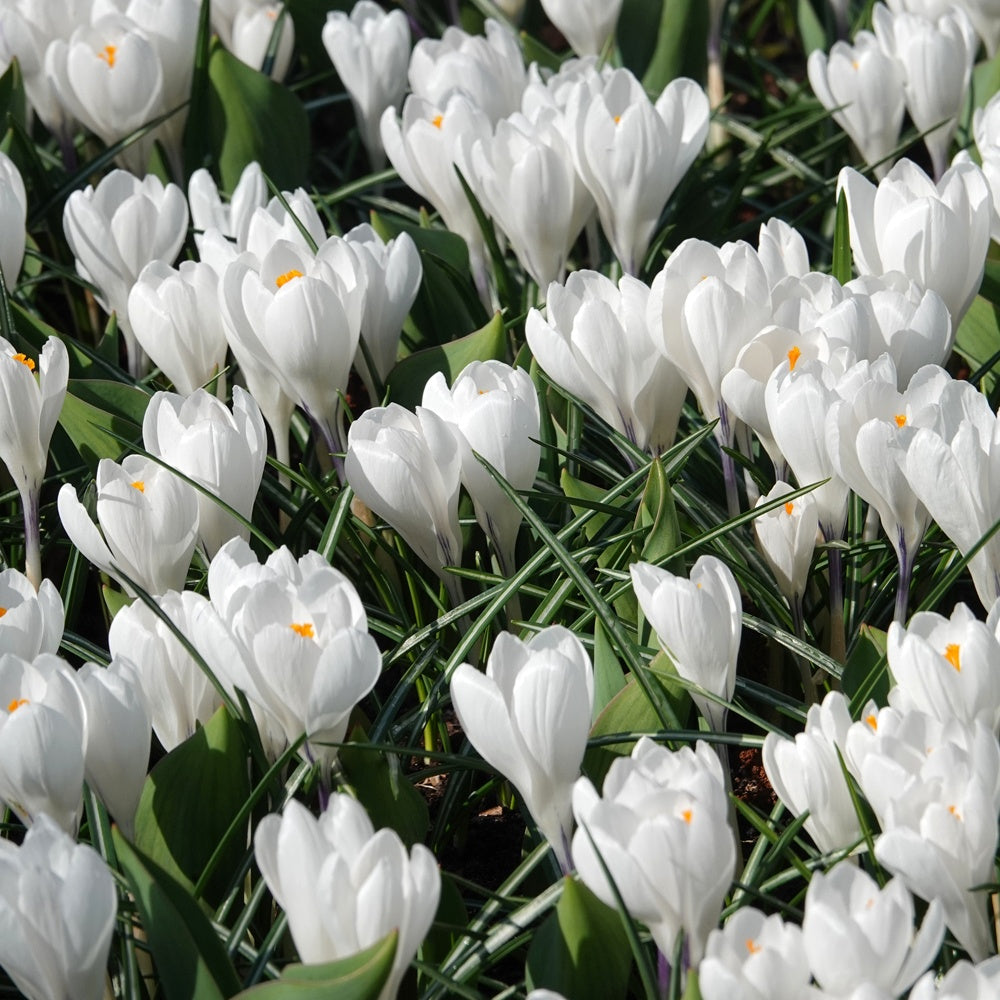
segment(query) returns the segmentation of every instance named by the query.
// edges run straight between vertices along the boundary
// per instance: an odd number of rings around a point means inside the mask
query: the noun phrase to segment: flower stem
[[[905,539],[900,530],[898,551],[899,559],[899,572],[894,613],[894,620],[901,625],[905,625],[908,605],[909,592],[913,569],[912,561],[910,558]]]
[[[40,487],[29,487],[21,493],[25,535],[25,574],[35,589],[39,589],[42,579],[40,556]]]
[[[842,556],[839,548],[834,547],[829,549],[830,636],[830,657],[840,663],[844,663],[846,659],[846,644],[842,571]]]

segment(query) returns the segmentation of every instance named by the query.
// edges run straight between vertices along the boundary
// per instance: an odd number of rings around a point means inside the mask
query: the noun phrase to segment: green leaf
[[[211,52],[208,73],[210,82],[208,115],[211,158],[216,165],[221,188],[233,191],[246,164],[256,159],[264,172],[279,189],[292,189],[305,184],[309,161],[309,121],[303,105],[291,91],[245,64],[216,43]]]
[[[594,627],[594,700],[592,721],[596,722],[599,715],[609,703],[626,685],[626,678],[606,631],[599,620],[595,618]]]
[[[630,30],[649,35],[652,23],[658,18],[659,26],[655,49],[642,76],[643,85],[655,99],[671,81],[680,77],[688,77],[704,85],[707,75],[707,43],[709,27],[709,4],[702,0],[669,0],[652,5],[650,20],[635,22]],[[619,21],[619,30],[623,52],[626,48],[625,34]]]
[[[101,458],[117,459],[126,448],[121,439],[140,441],[142,417],[150,397],[141,390],[118,382],[94,380],[71,380],[59,418],[59,423],[69,436],[84,462],[93,469]]]
[[[584,884],[567,876],[558,904],[534,935],[528,952],[526,968],[529,987],[550,989],[577,1000],[615,1000],[626,996],[632,961],[630,946],[619,915],[595,896]]]
[[[322,30],[326,22],[327,11],[338,10],[348,12],[352,9],[354,0],[286,0],[286,6],[294,23],[296,52],[306,64],[306,69],[311,73],[318,73],[330,69],[332,77],[332,65],[328,54],[322,41]]]
[[[7,124],[9,116],[16,120],[23,130],[27,127],[26,104],[23,75],[20,68],[18,60],[15,58],[0,78],[0,120]],[[7,276],[9,282],[12,287],[17,276]]]
[[[852,717],[857,717],[869,699],[874,699],[879,706],[887,705],[890,680],[886,656],[887,633],[864,624],[860,630],[859,639],[845,665],[842,676],[842,690],[849,700]]]
[[[808,57],[811,52],[818,49],[823,50],[827,48],[827,42],[826,33],[822,22],[817,15],[811,0],[798,0],[797,9],[797,21],[803,45],[804,56]]]
[[[998,392],[999,381],[995,373],[1000,362],[1000,288],[1000,262],[988,261],[980,291],[961,322],[956,335],[954,350],[969,366],[975,379],[986,393],[995,407],[994,395]]]
[[[182,140],[185,173],[188,179],[195,170],[211,165],[210,86],[208,71],[211,54],[211,0],[202,0],[196,40],[189,109]]]
[[[285,967],[279,980],[260,984],[238,994],[239,999],[248,998],[255,1000],[377,1000],[391,972],[398,941],[398,931],[394,930],[385,938],[376,944],[351,956],[326,963],[305,965],[296,963]]]
[[[239,992],[240,983],[223,945],[204,912],[185,888],[139,849],[130,845],[115,826],[112,835],[119,864],[134,898],[148,945],[156,963],[159,983],[167,1000],[225,1000]]]
[[[846,192],[842,190],[837,200],[836,216],[832,260],[832,275],[840,284],[845,284],[852,279],[852,256],[850,244],[850,223]]]
[[[438,371],[443,372],[449,385],[465,366],[474,361],[503,360],[507,353],[507,342],[502,318],[498,312],[486,326],[451,343],[429,348],[409,356],[398,363],[388,375],[387,388],[390,400],[410,409],[419,404],[427,380]]]
[[[635,526],[648,530],[637,557],[639,561],[653,562],[668,569],[676,574],[685,574],[685,568],[681,560],[665,562],[668,556],[677,549],[681,541],[681,533],[672,491],[661,461],[656,459],[651,463],[649,478],[636,515]]]
[[[209,722],[157,763],[144,785],[136,817],[136,845],[180,882],[191,887],[201,879],[204,868],[250,794],[247,764],[248,752],[240,726],[222,706]],[[245,832],[240,832],[221,855],[220,862],[207,881],[204,894],[208,903],[219,904],[228,888],[230,880],[246,849]]]
[[[363,744],[367,737],[362,727],[355,727],[350,736],[351,742],[341,747],[338,756],[341,767],[376,828],[388,827],[395,830],[408,847],[423,842],[430,824],[428,807],[423,797],[401,771],[399,757],[369,748]]]

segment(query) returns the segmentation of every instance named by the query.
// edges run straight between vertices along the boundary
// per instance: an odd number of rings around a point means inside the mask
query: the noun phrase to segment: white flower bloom
[[[804,595],[809,571],[816,544],[818,531],[818,512],[810,494],[805,494],[755,518],[753,524],[756,541],[774,575],[780,589],[794,611]],[[768,493],[759,499],[756,506],[769,503],[791,492],[793,488],[779,480]]]
[[[65,616],[61,595],[50,579],[43,579],[37,591],[25,575],[12,568],[0,571],[0,654],[10,653],[27,660],[32,660],[41,653],[57,653],[63,635]]]
[[[210,230],[217,230],[225,237],[234,241],[236,252],[246,251],[251,217],[257,208],[264,208],[268,203],[268,189],[259,163],[253,161],[245,167],[228,203],[223,204],[219,191],[210,173],[205,169],[196,170],[191,176],[188,186],[188,199],[196,244],[201,254],[206,233]]]
[[[258,0],[243,0],[236,10],[231,26],[229,48],[238,59],[257,70],[261,70],[271,41],[272,34],[285,6],[283,3],[262,3]],[[294,24],[291,16],[285,14],[280,25],[280,36],[273,64],[269,76],[276,81],[283,80],[288,71],[294,51]]]
[[[566,39],[577,54],[581,56],[600,54],[609,38],[613,35],[622,6],[622,0],[541,0],[546,15]]]

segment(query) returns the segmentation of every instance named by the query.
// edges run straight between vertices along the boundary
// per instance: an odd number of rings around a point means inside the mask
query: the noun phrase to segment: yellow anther
[[[761,951],[761,947],[751,938],[747,938],[745,942],[746,950],[751,954],[755,954]]]
[[[784,509],[786,514],[790,516],[793,512],[794,508],[794,503],[790,501],[784,504]]]
[[[957,672],[961,672],[960,659],[960,648],[959,644],[949,644],[946,648],[944,654],[945,659],[952,665]]]
[[[877,730],[878,726],[878,720],[876,715],[873,712],[866,717],[865,721],[869,726],[873,730]]]
[[[290,628],[300,636],[304,638],[314,638],[315,636],[313,625],[307,622],[305,623],[291,623]]]
[[[948,812],[954,817],[960,821],[962,821],[962,817],[955,805],[948,805]]]
[[[110,44],[97,52],[97,57],[101,60],[106,62],[110,69],[115,66],[117,47]]]
[[[852,66],[854,70],[858,70],[860,68],[860,64],[858,60],[853,60],[852,62]]]
[[[17,353],[12,356],[13,359],[28,368],[29,371],[34,371],[36,367],[35,362],[22,353]]]
[[[616,125],[620,123],[621,117],[620,115],[616,115],[618,116],[614,116],[613,120]]]
[[[296,269],[292,269],[276,277],[276,287],[281,288],[290,281],[294,279],[303,277],[303,273]]]
[[[6,615],[8,609],[4,607],[0,607],[0,618],[1,618]]]
[[[902,428],[907,422],[905,414],[896,414],[894,418],[897,428]]]
[[[20,699],[14,698],[8,705],[7,709],[8,713],[12,713],[24,705],[28,704],[28,699]]]
[[[438,114],[431,120],[431,124],[436,128],[440,130],[443,124],[443,114]]]
[[[689,808],[682,811],[681,816],[686,824],[690,824],[692,820],[693,816],[693,811]]]
[[[144,493],[144,481],[136,480],[129,485],[134,489],[141,493]]]
[[[801,351],[797,346],[793,346],[787,353],[788,362],[789,362],[790,371],[794,371],[796,365],[801,355]]]

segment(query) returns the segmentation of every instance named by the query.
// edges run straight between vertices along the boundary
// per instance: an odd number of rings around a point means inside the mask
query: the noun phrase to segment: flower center
[[[115,64],[116,58],[117,46],[109,44],[97,52],[97,56],[101,61],[105,61],[109,68],[113,68]]]
[[[688,808],[681,811],[681,817],[688,826],[692,822],[693,814],[693,809]]]
[[[878,726],[878,722],[876,714],[870,714],[866,717],[865,721],[869,726],[872,730],[877,731]]]
[[[280,289],[286,284],[294,279],[303,277],[303,273],[296,269],[292,269],[276,277],[276,286]]]
[[[960,648],[959,644],[949,644],[946,648],[944,654],[945,658],[957,672],[961,672],[960,659]]]
[[[36,367],[35,362],[22,353],[17,353],[12,356],[13,360],[17,361],[33,372]]]
[[[136,480],[129,485],[134,489],[141,493],[144,493],[144,482],[140,480]]]
[[[437,114],[431,121],[432,125],[439,130],[443,129],[442,128],[443,122],[443,114]]]
[[[28,704],[28,699],[19,699],[15,698],[8,704],[7,709],[8,713],[12,713],[24,705]]]
[[[300,636],[304,638],[315,638],[314,628],[311,623],[305,622],[307,623],[291,623],[290,628]]]
[[[790,371],[794,371],[796,365],[801,355],[800,347],[794,346],[787,352],[788,363],[789,362]]]
[[[906,418],[905,414],[896,414],[894,418],[897,428],[902,428],[906,423]]]
[[[749,954],[755,954],[761,951],[761,947],[751,938],[745,940],[745,946]]]
[[[963,821],[963,818],[959,812],[956,805],[953,804],[948,806],[948,812],[959,821]]]
[[[794,508],[794,503],[790,501],[785,503],[784,508],[786,514],[790,516],[793,512]]]
[[[0,607],[0,618],[1,618],[6,615],[8,609],[4,607]]]

